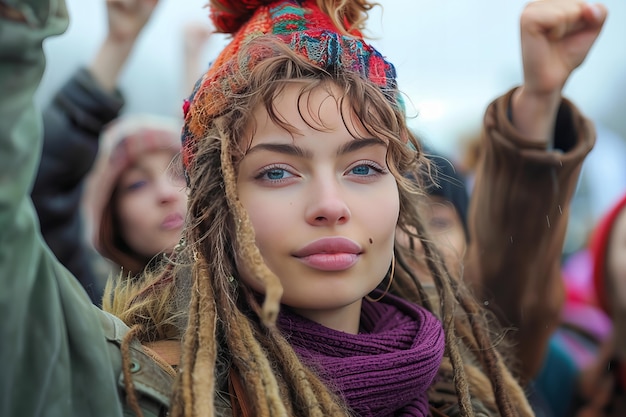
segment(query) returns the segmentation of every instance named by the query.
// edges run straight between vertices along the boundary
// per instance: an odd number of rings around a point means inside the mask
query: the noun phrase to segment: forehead
[[[129,160],[121,172],[121,175],[134,171],[140,170],[151,169],[165,170],[165,169],[169,168],[177,154],[177,152],[173,149],[161,148],[163,149],[154,149],[142,154],[136,156],[131,160]]]
[[[310,82],[298,81],[287,83],[275,93],[269,110],[264,103],[255,107],[252,113],[254,127],[250,133],[253,142],[262,138],[271,138],[278,141],[281,137],[288,137],[295,138],[313,130],[321,132],[331,132],[344,131],[352,138],[371,136],[367,134],[367,130],[363,124],[356,116],[350,99],[339,86],[331,82],[324,83],[313,86]]]

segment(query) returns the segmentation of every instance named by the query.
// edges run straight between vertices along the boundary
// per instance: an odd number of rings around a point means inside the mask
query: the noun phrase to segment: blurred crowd
[[[107,0],[107,33],[90,61],[70,75],[43,108],[43,152],[31,196],[38,215],[42,235],[58,260],[77,278],[95,305],[102,306],[106,283],[112,276],[137,282],[146,271],[159,271],[185,243],[181,240],[189,198],[185,173],[179,167],[184,110],[198,77],[210,66],[199,59],[214,29],[193,23],[185,27],[183,48],[181,106],[179,114],[169,117],[145,113],[125,113],[125,98],[134,92],[120,90],[119,79],[159,1]],[[540,284],[541,276],[527,278],[539,282],[511,305],[517,307],[545,303],[538,311],[545,311],[545,329],[537,321],[530,330],[517,328],[528,324],[509,311],[493,285],[481,281],[475,288],[477,299],[500,320],[504,334],[509,328],[524,334],[513,341],[518,356],[509,360],[519,366],[518,377],[535,415],[549,417],[626,416],[626,163],[626,140],[600,124],[594,124],[598,139],[577,172],[575,168],[567,180],[544,178],[545,190],[525,193],[523,199],[544,198],[550,187],[564,187],[553,192],[563,194],[565,204],[554,210],[568,216],[565,227],[551,223],[555,213],[547,213],[540,219],[564,237],[559,259],[537,260],[538,267],[524,270],[526,275],[550,275],[539,268],[558,264],[560,279],[544,289]],[[474,175],[481,164],[492,164],[496,173],[502,161],[485,161],[489,154],[484,136],[464,142],[456,154],[442,154],[436,147],[436,138],[421,137],[430,166],[418,177],[407,178],[424,186],[419,211],[429,236],[440,251],[451,276],[471,283],[477,280],[472,271],[489,269],[490,265],[473,265],[472,251],[478,241],[486,251],[514,236],[484,237],[491,224],[470,225],[471,210],[481,210],[484,204],[472,202],[477,187],[485,183]],[[506,218],[511,230],[537,227],[535,223],[522,210]],[[532,247],[532,240],[527,251],[516,255],[531,263],[556,249],[550,246]],[[413,268],[424,276],[428,292],[436,285],[420,263]],[[424,249],[407,237],[408,246],[418,252]],[[577,144],[564,144],[564,154],[576,148]],[[505,221],[494,212],[493,224]],[[506,195],[491,195],[493,199],[507,200]],[[508,267],[512,270],[518,266],[513,260]]]

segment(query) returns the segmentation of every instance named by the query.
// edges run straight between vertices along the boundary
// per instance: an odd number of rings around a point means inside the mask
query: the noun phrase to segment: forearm
[[[136,39],[116,39],[112,36],[108,36],[103,43],[97,53],[94,59],[88,66],[89,71],[102,87],[104,89],[110,91],[114,91],[117,86],[120,74],[134,46]]]
[[[552,147],[552,139],[554,135],[555,124],[558,110],[562,99],[560,90],[550,94],[538,95],[530,93],[523,86],[515,90],[511,99],[511,118],[513,124],[520,134],[529,140],[547,148],[548,149]]]
[[[97,154],[100,134],[105,125],[117,117],[124,102],[118,91],[110,92],[103,90],[86,69],[80,69],[59,91],[44,111],[43,120],[44,144],[38,172],[31,195],[40,221],[40,229],[45,240],[61,263],[66,266],[87,290],[94,302],[99,304],[101,297],[101,286],[91,266],[91,253],[83,235],[81,212],[83,185],[86,176],[91,169]]]
[[[15,1],[9,3],[27,18],[22,21],[8,18],[0,8],[0,88],[3,94],[0,100],[0,231],[0,311],[3,321],[0,331],[0,359],[4,365],[0,383],[0,415],[30,417],[46,414],[59,415],[121,416],[115,378],[111,369],[105,339],[93,306],[77,283],[46,248],[38,232],[36,216],[29,198],[30,186],[34,177],[41,147],[41,116],[34,103],[34,95],[44,71],[43,39],[63,32],[67,26],[67,12],[63,0]],[[87,387],[98,386],[98,396],[89,396]]]
[[[44,132],[43,154],[33,194],[54,194],[72,189],[81,184],[94,163],[99,147],[99,138],[103,128],[118,116],[124,104],[124,100],[119,91],[105,91],[86,69],[79,69],[56,94],[43,112]]]

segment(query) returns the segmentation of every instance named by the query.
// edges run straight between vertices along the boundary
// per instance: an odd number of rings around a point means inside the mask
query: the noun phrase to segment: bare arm
[[[112,91],[116,88],[119,75],[131,52],[142,30],[149,20],[159,0],[107,0],[108,33],[94,59],[89,66],[89,70],[104,89]]]
[[[606,17],[604,6],[593,7],[582,2],[567,0],[544,0],[530,3],[523,12],[521,19],[524,84],[493,103],[487,111],[482,141],[483,153],[480,161],[471,203],[469,220],[471,241],[466,260],[465,277],[474,288],[478,296],[496,315],[503,326],[513,328],[514,353],[519,361],[519,376],[524,382],[533,377],[541,366],[548,341],[558,322],[564,294],[560,271],[560,262],[570,204],[582,162],[595,141],[595,133],[592,125],[572,104],[561,98],[561,91],[572,71],[582,63],[598,34]]]
[[[523,12],[520,22],[521,30],[521,42],[524,76],[524,83],[514,94],[512,100],[512,121],[521,134],[547,147],[553,135],[557,112],[561,102],[561,92],[573,70],[583,62],[599,34],[607,16],[607,9],[601,4],[590,5],[580,0],[551,0],[530,2]]]

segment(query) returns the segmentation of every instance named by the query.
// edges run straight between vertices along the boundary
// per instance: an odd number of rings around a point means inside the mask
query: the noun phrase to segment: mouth
[[[306,265],[314,269],[325,271],[341,271],[346,270],[355,265],[363,252],[362,248],[355,242],[349,239],[341,237],[331,237],[316,240],[295,252],[293,256]]]
[[[161,228],[164,230],[170,230],[181,229],[184,223],[184,219],[182,215],[178,213],[172,213],[165,217],[161,224]]]

